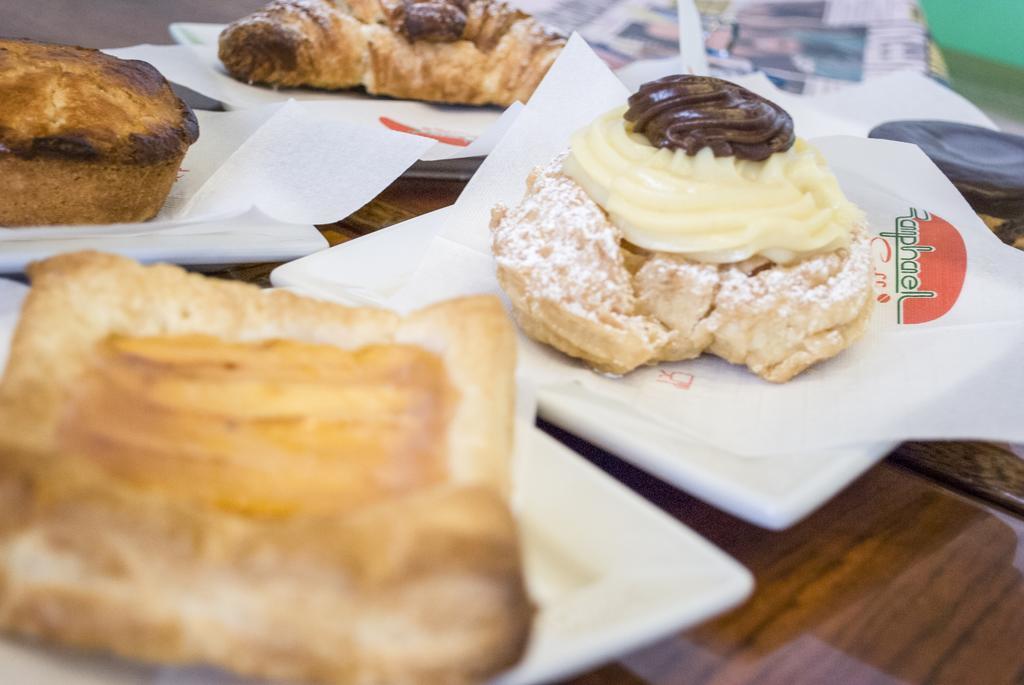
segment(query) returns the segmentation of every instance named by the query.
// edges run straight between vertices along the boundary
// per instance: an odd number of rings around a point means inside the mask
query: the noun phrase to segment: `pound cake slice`
[[[21,40],[0,39],[0,187],[0,226],[67,224],[98,224],[145,221],[156,215],[167,197],[188,147],[198,139],[198,123],[191,109],[172,92],[169,84],[155,68],[145,62],[122,60],[91,49]]]
[[[145,267],[119,256],[78,252],[31,265],[32,289],[24,306],[0,392],[0,507],[6,514],[0,527],[0,628],[10,632],[162,663],[207,663],[256,677],[328,683],[474,683],[517,662],[527,641],[533,611],[524,584],[516,523],[506,501],[512,445],[515,335],[498,300],[487,297],[452,300],[403,316],[384,310],[348,307],[191,274],[167,264]]]

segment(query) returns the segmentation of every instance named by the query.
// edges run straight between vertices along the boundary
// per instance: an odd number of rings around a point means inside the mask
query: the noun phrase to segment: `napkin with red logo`
[[[782,385],[767,383],[744,369],[712,357],[639,369],[621,378],[606,378],[554,350],[522,337],[522,371],[540,388],[575,383],[623,412],[667,426],[684,440],[699,441],[747,456],[797,452],[914,438],[969,438],[1024,442],[1024,423],[1018,397],[1024,388],[1024,366],[1019,361],[1024,338],[1024,253],[1005,246],[991,233],[941,172],[915,146],[854,136],[832,136],[811,141],[823,152],[847,196],[865,211],[872,232],[876,305],[869,332],[849,349]],[[625,98],[628,93],[582,42],[574,43],[476,175],[456,205],[443,215],[443,227],[404,289],[384,301],[401,309],[458,293],[499,292],[489,251],[489,210],[497,202],[516,204],[522,196],[527,172],[565,149],[570,134]],[[927,78],[902,75],[897,96],[885,84],[861,86],[850,95],[801,101],[798,122],[820,133],[832,122],[844,122],[839,130],[871,128],[872,118],[902,111],[917,117],[930,103],[943,105],[933,116],[991,125],[973,106]],[[910,104],[901,109],[882,101],[896,96]]]

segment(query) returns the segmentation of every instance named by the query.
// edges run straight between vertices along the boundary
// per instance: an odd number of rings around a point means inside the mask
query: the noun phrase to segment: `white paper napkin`
[[[702,20],[694,0],[677,0],[677,9],[679,33],[680,56],[682,73],[704,75],[708,73],[708,64]]]
[[[271,217],[292,223],[327,223],[344,218],[373,198],[409,167],[433,144],[430,140],[375,127],[353,124],[333,117],[336,103],[300,103],[293,101],[260,109],[273,111],[272,115],[224,160],[183,203],[179,216],[207,215],[221,212],[236,213],[255,207]],[[254,116],[252,111],[217,113],[203,112],[201,124],[212,136],[214,145],[219,147],[219,135]],[[184,168],[191,170],[192,159],[186,158]],[[209,149],[199,146],[196,157]]]
[[[692,361],[641,369],[621,379],[605,379],[553,350],[524,339],[520,354],[525,372],[539,387],[578,382],[589,392],[620,403],[624,410],[659,421],[683,437],[747,455],[813,451],[846,445],[917,438],[971,438],[1024,441],[1024,415],[1017,397],[1024,388],[1024,365],[1019,364],[1017,352],[1024,343],[1024,255],[996,240],[939,170],[915,146],[853,137],[833,137],[816,140],[849,197],[864,209],[877,236],[878,303],[868,335],[849,350],[783,385],[768,384],[746,370],[708,356]],[[489,251],[488,212],[495,202],[516,203],[522,195],[527,171],[566,148],[569,134],[624,98],[625,90],[581,40],[573,40],[534,97],[456,203],[444,216],[444,226],[409,283],[386,301],[405,309],[436,299],[473,292],[498,292]],[[825,130],[836,121],[853,121],[866,131],[876,111],[915,116],[924,106],[915,101],[904,110],[869,98],[892,98],[864,86],[853,100],[842,95],[803,99],[802,121]],[[975,111],[937,84],[917,81],[918,96],[952,104],[931,116],[939,119],[952,110],[963,119],[983,124]],[[917,268],[920,278],[903,281],[903,291],[896,290],[898,253],[905,277]],[[916,240],[925,247],[897,249],[897,243]],[[898,323],[901,310],[905,320],[934,317],[919,323]]]
[[[494,107],[453,106],[369,96],[360,92],[286,88],[279,89],[245,83],[228,76],[217,56],[217,43],[169,46],[148,44],[104,50],[109,54],[125,59],[138,59],[151,63],[168,79],[222,102],[231,109],[239,109],[284,102],[291,99],[304,102],[327,103],[336,106],[328,111],[338,121],[412,133],[427,137],[431,142],[419,157],[426,161],[486,155],[501,136],[509,120],[502,117],[502,109]]]

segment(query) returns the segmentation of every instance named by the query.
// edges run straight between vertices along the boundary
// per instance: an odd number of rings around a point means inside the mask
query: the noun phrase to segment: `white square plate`
[[[64,253],[90,249],[117,253],[143,262],[162,261],[191,266],[205,266],[289,260],[323,249],[329,244],[314,226],[285,224],[268,219],[255,212],[231,219],[148,228],[145,224],[132,225],[136,230],[127,230],[124,225],[70,228],[18,229],[0,229],[0,273],[10,274],[23,271],[29,262]]]
[[[518,685],[552,681],[616,658],[645,644],[695,624],[739,604],[752,590],[751,574],[717,548],[528,423],[520,422],[516,457],[514,503],[523,536],[527,581],[539,609],[528,654],[517,667],[494,681],[503,685]],[[0,640],[0,682],[42,685],[144,684],[185,685],[246,682],[218,672],[202,669],[153,668],[100,656],[81,655],[11,640]],[[26,287],[0,279],[0,366],[6,361],[7,347]]]
[[[539,413],[545,419],[732,514],[766,528],[783,530],[821,505],[893,449],[893,443],[877,443],[818,453],[749,458],[704,445],[685,442],[662,426],[630,412],[629,408],[569,389],[543,389],[538,392]],[[448,210],[428,214],[278,267],[270,276],[274,285],[294,287],[319,297],[355,303],[380,303],[401,287],[418,266],[420,259],[444,222],[435,220]]]

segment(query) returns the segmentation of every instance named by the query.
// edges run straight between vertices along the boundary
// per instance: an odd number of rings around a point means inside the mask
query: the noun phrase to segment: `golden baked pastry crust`
[[[327,89],[341,89],[364,86],[369,93],[402,98],[451,103],[508,105],[517,100],[526,102],[566,41],[528,15],[495,0],[421,3],[444,6],[461,13],[465,20],[457,35],[444,40],[425,38],[410,39],[402,28],[408,9],[402,0],[357,0],[335,3],[328,0],[276,0],[267,7],[228,26],[220,36],[219,55],[229,74],[243,81],[278,86],[308,86]]]
[[[198,124],[192,111],[174,94],[166,80],[148,63],[116,59],[96,50],[22,40],[0,39],[0,175],[6,191],[0,196],[0,225],[10,226],[73,223],[109,223],[147,220],[156,214],[166,198],[187,149],[198,138]]]
[[[869,237],[861,226],[855,230],[849,247],[784,266],[757,257],[737,264],[701,264],[674,254],[644,251],[625,244],[621,232],[583,188],[561,171],[563,155],[530,173],[524,200],[512,209],[499,205],[492,211],[492,248],[496,259],[498,280],[511,302],[515,318],[527,334],[603,371],[622,375],[644,364],[693,358],[706,351],[748,368],[767,380],[783,383],[818,361],[837,355],[866,331],[873,305]]]
[[[63,409],[57,432],[57,451],[86,457],[135,486],[156,488],[232,510],[259,515],[281,515],[296,511],[351,512],[449,481],[447,432],[457,397],[441,357],[416,345],[376,344],[354,350],[282,339],[253,342],[228,342],[206,335],[127,337],[114,334],[95,346],[87,371],[79,376]]]
[[[0,425],[19,428],[0,432],[0,508],[11,513],[0,527],[0,626],[12,631],[165,663],[208,662],[260,677],[339,683],[471,683],[485,678],[520,658],[533,614],[524,587],[515,525],[501,492],[507,490],[512,439],[514,335],[499,301],[485,296],[445,302],[404,317],[383,310],[347,307],[192,274],[170,265],[142,266],[120,256],[77,252],[30,265],[31,290],[25,302],[0,390]],[[413,348],[441,363],[454,395],[444,440],[443,479],[428,474],[412,490],[404,489],[331,508],[320,491],[302,498],[304,478],[291,479],[289,469],[344,468],[344,464],[301,464],[255,451],[221,463],[192,464],[170,452],[122,454],[113,466],[61,433],[80,393],[104,403],[88,386],[99,354],[123,354],[208,360],[205,343],[215,339],[259,356],[266,340],[283,340],[305,355],[326,354],[325,345],[353,352],[383,350],[388,360]],[[231,480],[248,458],[262,461],[287,497],[248,477]],[[157,374],[147,388],[131,390],[141,400],[169,400],[160,389],[169,376]],[[247,506],[221,500],[230,487]],[[188,486],[213,471],[215,485]],[[146,466],[154,458],[170,459],[172,464]],[[128,411],[112,420],[136,421]],[[208,404],[217,400],[198,394],[195,401]],[[132,375],[114,374],[115,386]],[[375,402],[370,386],[364,401]]]
[[[237,342],[282,339],[334,345],[346,349],[392,343],[417,345],[439,356],[458,395],[447,434],[449,466],[454,480],[492,483],[502,491],[508,490],[508,459],[511,452],[513,423],[515,338],[502,306],[492,297],[470,297],[440,303],[401,317],[390,311],[372,308],[353,308],[315,300],[284,291],[264,291],[252,285],[207,278],[168,264],[143,266],[131,260],[103,253],[81,252],[56,257],[28,266],[32,286],[12,341],[8,365],[0,387],[0,407],[12,413],[21,429],[15,437],[38,451],[53,447],[62,412],[75,384],[89,366],[94,347],[110,335],[147,336],[200,334]]]
[[[2,449],[0,475],[0,629],[67,645],[167,664],[214,664],[241,674],[289,682],[414,684],[476,684],[521,658],[533,613],[524,590],[516,527],[505,502],[490,488],[478,486],[438,488],[351,516],[299,513],[283,519],[246,517],[209,507],[198,507],[156,492],[131,489],[88,463]]]

